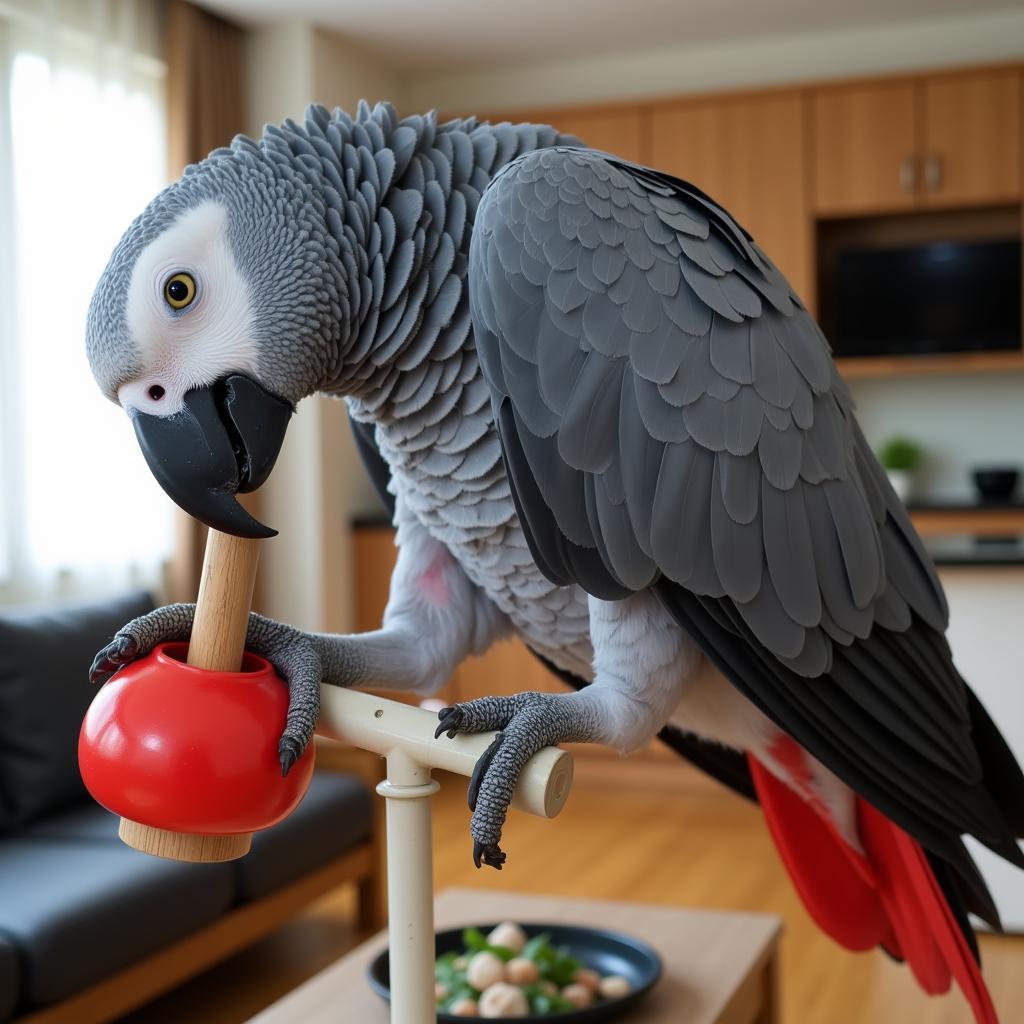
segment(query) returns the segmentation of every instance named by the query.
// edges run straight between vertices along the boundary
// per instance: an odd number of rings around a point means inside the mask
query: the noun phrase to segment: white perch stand
[[[434,945],[431,817],[429,799],[440,787],[430,776],[434,768],[470,776],[478,759],[492,740],[494,733],[434,739],[438,717],[429,711],[362,692],[324,686],[317,733],[385,756],[388,776],[376,789],[386,800],[391,1002],[391,1024],[432,1024],[437,1020],[434,990]],[[573,775],[572,756],[564,750],[551,747],[539,751],[524,768],[511,804],[515,808],[549,818],[558,814],[568,797]]]

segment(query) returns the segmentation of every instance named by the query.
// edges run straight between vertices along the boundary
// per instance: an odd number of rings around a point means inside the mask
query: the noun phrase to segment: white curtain
[[[164,83],[155,0],[93,0],[29,3],[0,1],[0,603],[114,592],[135,585],[158,586],[173,543],[172,506],[153,480],[139,452],[127,416],[99,394],[84,356],[84,323],[91,292],[121,232],[166,181]]]

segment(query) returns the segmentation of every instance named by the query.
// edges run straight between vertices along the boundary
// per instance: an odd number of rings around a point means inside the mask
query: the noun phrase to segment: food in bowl
[[[438,957],[435,966],[435,992],[438,1010],[455,1016],[493,1018],[543,1017],[589,1007],[598,1002],[626,997],[631,991],[630,981],[620,975],[603,975],[587,967],[564,946],[556,946],[546,932],[528,939],[522,928],[513,922],[503,922],[485,936],[478,928],[466,928],[462,934],[463,949],[451,951]]]

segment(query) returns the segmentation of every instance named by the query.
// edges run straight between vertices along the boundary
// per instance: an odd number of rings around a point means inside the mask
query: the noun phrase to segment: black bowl
[[[551,1020],[570,1024],[618,1019],[650,990],[662,974],[662,962],[656,951],[646,943],[636,938],[612,931],[560,924],[520,924],[528,938],[546,932],[555,946],[567,946],[573,955],[585,965],[604,975],[617,974],[626,978],[631,986],[631,993],[619,999],[603,1000],[585,1009],[540,1016],[505,1018],[511,1024]],[[384,949],[372,962],[368,971],[371,986],[384,1000],[390,1000],[388,949]],[[464,949],[461,927],[437,933],[435,937],[435,956]],[[458,1017],[442,1012],[437,1015],[438,1022],[454,1024],[487,1024],[484,1017]],[[477,926],[485,935],[496,927],[496,922]]]
[[[1018,482],[1019,474],[1018,470],[1013,468],[992,467],[976,469],[971,473],[975,486],[984,502],[1001,503],[1007,503],[1011,501]]]

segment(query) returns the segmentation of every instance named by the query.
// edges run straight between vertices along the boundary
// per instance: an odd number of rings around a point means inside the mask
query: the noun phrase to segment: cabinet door
[[[764,97],[711,99],[657,108],[651,113],[650,164],[699,186],[736,217],[783,273],[806,302],[812,300],[811,253],[811,225],[804,154],[804,100],[799,93]]]
[[[630,161],[645,163],[642,148],[642,112],[637,108],[615,109],[591,108],[580,110],[531,110],[501,115],[499,119],[515,122],[529,122],[552,125],[563,133],[577,136],[586,146],[614,154]]]
[[[823,216],[886,212],[912,208],[915,204],[918,169],[916,155],[920,148],[917,143],[916,88],[912,83],[874,84],[822,89],[814,96],[815,212]]]
[[[574,135],[590,147],[608,152],[634,162],[643,163],[641,114],[635,110],[604,111],[597,110],[570,113],[558,116],[556,125],[560,131]]]
[[[926,143],[923,180],[925,202],[929,207],[1010,202],[1018,200],[1021,194],[1020,140],[1020,76],[1015,70],[961,75],[937,76],[925,82]]]

